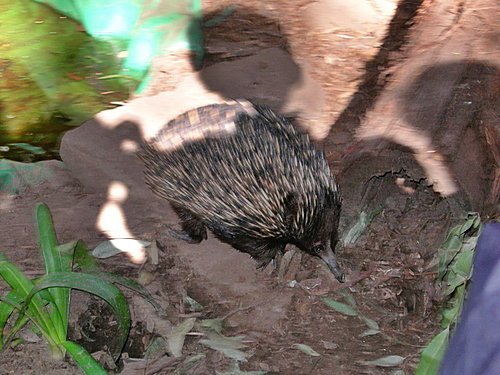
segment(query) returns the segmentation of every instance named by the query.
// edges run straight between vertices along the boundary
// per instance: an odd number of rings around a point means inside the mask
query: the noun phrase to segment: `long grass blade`
[[[141,296],[153,306],[158,311],[162,311],[161,307],[147,289],[135,281],[116,274],[101,271],[95,259],[91,254],[83,241],[78,241],[74,250],[74,264],[84,273],[94,275],[115,284],[125,287]]]
[[[10,330],[8,336],[4,341],[4,330],[7,323],[9,319],[15,310],[21,311],[22,307],[21,305],[24,299],[15,291],[11,291],[4,297],[0,298],[0,350],[4,348],[4,347],[17,332],[24,327],[24,326],[30,319],[28,315],[23,315],[18,317],[16,323]]]
[[[93,275],[83,273],[65,272],[56,272],[42,277],[28,296],[27,300],[35,296],[38,291],[49,288],[64,288],[81,290],[95,295],[106,301],[112,308],[116,316],[118,325],[117,344],[113,354],[115,360],[119,357],[128,335],[130,327],[130,314],[127,302],[122,292],[111,283]]]
[[[157,311],[161,312],[162,308],[146,288],[141,285],[135,281],[116,274],[108,273],[99,271],[97,272],[89,272],[89,274],[95,275],[95,276],[110,282],[124,287],[138,294],[152,305]]]
[[[93,357],[83,348],[79,345],[70,341],[66,341],[61,343],[61,344],[71,356],[75,361],[80,368],[85,374],[92,375],[107,375],[107,373]]]
[[[77,243],[74,252],[74,265],[80,267],[82,271],[86,272],[93,271],[98,271],[99,267],[95,259],[91,255],[88,248],[84,242],[80,240]]]
[[[3,349],[4,343],[4,330],[7,323],[14,310],[14,306],[11,305],[3,301],[0,304],[0,349]],[[6,298],[10,298],[8,294]],[[8,293],[13,295],[13,292]]]
[[[70,271],[73,270],[73,264],[74,254],[78,241],[71,241],[71,242],[59,245],[58,246],[58,253],[60,254],[62,263],[62,270],[66,271]]]
[[[65,262],[59,250],[54,226],[51,213],[46,204],[41,203],[36,206],[35,212],[40,246],[47,275],[56,272],[66,272],[71,271],[71,263]],[[63,288],[56,288],[50,291],[54,299],[55,314],[50,315],[54,322],[58,335],[59,341],[66,341],[69,316],[69,306],[70,290]]]
[[[32,297],[28,303],[26,299],[30,292],[34,287],[34,285],[15,265],[8,261],[6,257],[0,252],[0,275],[13,291],[19,295],[23,300],[24,298],[26,304],[24,308],[29,310],[31,318],[35,321],[44,335],[50,339],[50,334],[56,331],[53,323],[44,307],[45,305],[39,296]]]
[[[439,368],[442,358],[443,357],[448,344],[449,334],[449,328],[446,328],[433,338],[426,348],[422,352],[420,361],[415,372],[415,375],[434,375],[438,373]]]

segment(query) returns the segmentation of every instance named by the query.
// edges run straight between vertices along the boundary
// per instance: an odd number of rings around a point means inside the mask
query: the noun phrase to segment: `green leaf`
[[[10,143],[7,145],[17,147],[26,151],[28,151],[36,155],[42,155],[46,153],[46,152],[43,148],[26,143]]]
[[[138,294],[151,304],[158,312],[163,312],[162,308],[147,289],[137,282],[128,278],[108,272],[104,272],[100,270],[95,259],[83,241],[79,240],[74,246],[74,249],[71,248],[73,241],[60,247],[59,245],[60,251],[65,257],[72,254],[74,260],[74,264],[83,272],[103,279],[115,284],[120,285]]]
[[[371,222],[378,215],[382,212],[382,206],[378,206],[368,213],[364,211],[360,215],[358,221],[354,224],[344,237],[342,240],[342,242],[345,246],[356,242],[360,238]]]
[[[171,332],[167,336],[167,341],[170,351],[174,357],[178,357],[182,356],[182,350],[184,343],[186,334],[191,331],[194,325],[196,318],[189,318],[184,321],[178,325],[173,328]]]
[[[438,280],[442,280],[444,277],[448,269],[448,267],[455,257],[460,250],[462,244],[462,240],[461,238],[450,233],[448,238],[438,251],[439,255],[438,276]]]
[[[391,355],[389,356],[383,357],[375,360],[369,361],[365,361],[361,362],[362,364],[367,365],[374,365],[380,367],[393,367],[401,365],[404,362],[405,358],[397,355]]]
[[[442,312],[442,320],[440,325],[442,329],[446,328],[452,324],[456,320],[458,316],[459,307],[458,301],[454,301],[456,302],[452,304],[450,308],[444,309]]]
[[[20,306],[23,300],[23,299],[19,294],[14,291],[10,291],[6,296],[1,298],[0,307],[0,349],[2,349],[5,343],[4,340],[4,330],[7,323],[9,319],[16,307],[14,306]],[[10,329],[10,336],[12,336],[14,329]],[[15,334],[22,326],[13,333]],[[23,323],[25,324],[27,320]]]
[[[467,280],[465,277],[458,275],[453,272],[449,272],[448,279],[447,283],[448,285],[445,292],[445,295],[449,296],[450,295],[455,291],[458,286],[464,285]]]
[[[47,205],[42,203],[41,203],[36,206],[36,218],[39,240],[45,267],[47,274],[54,272],[66,272],[71,270],[69,269],[64,269],[61,255],[58,250],[58,246],[57,239],[51,213]]]
[[[150,362],[160,358],[160,357],[165,355],[168,344],[165,338],[161,336],[157,336],[151,341],[144,354],[144,359],[148,360]]]
[[[0,319],[1,326],[0,327],[0,348],[9,342],[27,323],[30,319],[29,312],[26,314],[21,314],[22,306],[24,300],[19,294],[14,291],[10,291],[6,296],[1,298],[2,302],[0,305],[1,314],[2,316]],[[10,316],[15,311],[13,310],[17,310],[19,314],[14,324],[10,328],[9,333],[5,340],[3,340],[3,332],[6,324]]]
[[[458,254],[451,268],[456,274],[462,276],[467,280],[471,277],[474,253],[471,249],[471,251],[463,251]]]
[[[441,282],[446,281],[446,289],[443,294],[449,297],[447,308],[443,308],[441,326],[445,329],[434,337],[423,351],[417,368],[416,375],[433,375],[437,373],[442,357],[447,346],[450,328],[457,322],[464,304],[466,285],[472,274],[474,252],[481,225],[480,218],[477,213],[469,213],[464,223],[451,229],[445,242],[439,250],[439,258],[438,281]]]
[[[466,219],[465,223],[459,226],[458,233],[460,235],[462,235],[466,233],[469,229],[473,227],[475,220],[475,218],[470,216],[469,215]]]
[[[474,228],[479,230],[481,227],[481,220],[480,216],[477,212],[473,212],[469,214],[472,215],[474,215],[475,219],[474,220]],[[479,236],[479,233],[476,233],[476,236]]]
[[[293,345],[293,347],[299,350],[308,355],[317,357],[320,356],[322,356],[309,346],[308,345],[296,343],[296,344]]]
[[[115,284],[125,287],[140,295],[145,299],[158,311],[162,311],[162,308],[151,294],[146,288],[135,281],[116,274],[101,271],[94,257],[93,257],[83,241],[78,241],[74,250],[74,263],[85,273],[91,274]]]
[[[177,366],[176,371],[180,374],[190,374],[195,372],[193,371],[189,371],[199,366],[200,362],[207,357],[206,356],[206,355],[202,353],[198,353],[198,354],[193,355],[186,358],[184,360],[181,364]]]
[[[346,303],[354,309],[358,308],[356,302],[354,298],[347,288],[343,288],[345,289],[341,289],[340,292],[342,295]]]
[[[25,297],[33,287],[33,283],[28,279],[24,275],[17,267],[6,258],[4,254],[0,252],[0,275],[9,286],[11,288],[18,293],[23,297]]]
[[[61,346],[65,348],[67,352],[74,360],[80,368],[85,374],[92,375],[107,375],[107,373],[101,366],[84,348],[74,342],[68,341],[61,342]]]
[[[462,247],[462,251],[472,251],[476,248],[477,244],[478,237],[471,237],[463,240]]]
[[[58,244],[57,250],[61,258],[62,268],[63,270],[68,271],[69,271],[73,270],[74,256],[75,249],[77,245],[78,241],[71,241],[71,242],[59,245]]]
[[[468,216],[463,224],[453,227],[448,234],[447,238],[439,250],[438,280],[442,280],[448,270],[448,268],[459,252],[465,250],[471,250],[474,248],[478,233],[475,235],[470,235],[470,229],[475,229],[477,231],[480,227],[480,216],[476,213],[469,213]]]
[[[448,343],[449,332],[449,328],[445,328],[442,332],[435,336],[422,352],[420,361],[414,375],[433,375],[437,374],[441,361]]]
[[[95,271],[91,272],[86,272],[111,283],[119,285],[125,287],[130,290],[138,294],[151,304],[158,312],[164,311],[148,290],[144,287],[135,281],[124,277],[120,275],[99,271]]]
[[[93,275],[81,273],[67,272],[55,272],[42,277],[27,297],[27,301],[35,297],[38,291],[49,288],[65,288],[81,290],[95,295],[106,301],[112,308],[117,319],[118,327],[118,331],[116,339],[118,343],[113,355],[116,360],[119,356],[127,338],[130,327],[130,314],[127,302],[122,292],[111,283]]]
[[[74,265],[78,265],[83,272],[87,273],[91,273],[95,271],[100,271],[98,265],[96,261],[92,256],[89,250],[84,242],[80,240],[77,243],[74,249],[73,256]]]
[[[8,261],[4,254],[0,252],[0,275],[4,280],[21,299],[26,299],[30,292],[34,287],[34,285],[15,265]],[[44,308],[44,304],[39,296],[34,296],[30,302],[26,301],[26,307],[32,320],[37,325],[49,342],[52,348],[55,343],[51,335],[55,334],[55,327],[47,312]],[[22,316],[25,313],[21,313]]]
[[[367,316],[360,315],[360,319],[363,320],[370,329],[375,331],[379,331],[380,329],[380,328],[377,322],[371,319],[366,317]]]
[[[357,336],[360,337],[365,337],[375,335],[380,333],[380,330],[373,329],[370,329],[366,330],[359,335]]]
[[[56,235],[51,213],[46,204],[41,203],[36,206],[35,212],[39,241],[46,271],[47,274],[58,272],[67,272],[71,270],[71,265],[64,261],[59,251]],[[58,334],[59,341],[65,341],[67,336],[69,313],[70,291],[65,288],[55,288],[49,291],[54,300],[54,305],[56,313],[50,315],[53,321]]]
[[[357,316],[359,315],[357,311],[348,305],[334,300],[330,298],[324,297],[322,299],[325,304],[336,311],[344,315],[351,316]]]
[[[223,320],[221,319],[206,319],[201,321],[200,326],[205,329],[210,330],[217,333],[221,333],[223,328]]]
[[[14,310],[14,306],[11,305],[3,301],[3,298],[0,304],[0,349],[2,349],[4,344],[4,329],[11,315]],[[8,293],[11,294],[15,294],[12,291]],[[8,299],[9,295],[7,295]]]
[[[465,285],[461,285],[456,288],[455,293],[450,303],[450,307],[443,310],[442,313],[443,319],[442,317],[441,327],[445,328],[453,324],[456,324],[462,308],[465,296]]]
[[[471,228],[476,229],[479,227],[480,223],[480,219],[479,214],[472,212],[468,214],[465,223],[463,223],[460,227],[458,231],[459,234],[464,234],[471,229]]]
[[[234,359],[238,361],[246,362],[246,357],[249,355],[239,350],[240,349],[246,347],[246,345],[242,343],[244,336],[226,337],[222,335],[209,331],[204,334],[206,334],[207,339],[203,339],[199,341],[202,344],[207,346],[224,354],[226,357]]]
[[[188,305],[190,309],[190,311],[194,312],[198,312],[203,310],[203,305],[202,305],[198,302],[189,296],[186,296],[184,301],[186,305]]]

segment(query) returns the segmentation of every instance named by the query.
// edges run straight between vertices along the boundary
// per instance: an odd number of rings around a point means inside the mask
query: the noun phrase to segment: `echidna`
[[[144,144],[139,156],[145,163],[146,182],[156,194],[168,200],[181,220],[182,231],[176,231],[178,237],[196,244],[207,238],[207,228],[218,238],[240,251],[250,254],[258,263],[258,267],[264,267],[279,254],[283,253],[288,243],[294,244],[307,253],[320,257],[339,281],[343,282],[345,277],[337,262],[334,251],[338,238],[338,226],[341,204],[340,192],[323,153],[314,147],[306,134],[302,133],[286,118],[275,113],[267,107],[254,105],[246,101],[239,101],[201,107],[187,112],[171,121],[150,141]]]

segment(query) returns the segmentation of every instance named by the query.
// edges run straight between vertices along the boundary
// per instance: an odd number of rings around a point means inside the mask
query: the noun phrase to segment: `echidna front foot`
[[[271,263],[273,269],[272,273],[281,273],[283,255],[284,253],[284,244],[280,243],[279,244],[273,243],[265,243],[263,244],[254,244],[247,250],[240,248],[240,252],[241,251],[251,254],[253,258],[257,261],[257,268],[263,270]]]
[[[179,230],[171,228],[172,227],[167,226],[167,230],[166,231],[169,236],[186,242],[192,244],[198,244],[207,238],[206,234],[206,230],[205,232],[205,236],[201,235],[194,235],[183,230]]]
[[[190,211],[181,206],[172,204],[174,210],[180,218],[182,230],[177,230],[170,228],[168,228],[169,233],[172,237],[183,240],[189,243],[197,244],[207,239],[207,230],[205,226],[201,220],[195,215]]]

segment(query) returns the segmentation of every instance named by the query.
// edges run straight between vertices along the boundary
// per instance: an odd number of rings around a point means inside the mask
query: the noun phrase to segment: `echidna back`
[[[303,226],[312,225],[315,209],[322,204],[321,200],[326,191],[336,190],[336,186],[323,154],[312,146],[307,135],[300,132],[285,118],[264,107],[256,107],[258,113],[254,116],[241,111],[235,118],[236,132],[222,137],[207,137],[182,146],[174,150],[161,152],[154,144],[145,145],[142,155],[146,165],[146,181],[155,193],[175,204],[187,209],[203,221],[209,229],[218,231],[222,228],[227,235],[245,235],[263,238],[289,236],[290,227],[286,220],[285,200],[293,193],[304,211],[300,213]]]

